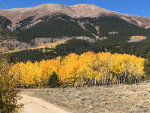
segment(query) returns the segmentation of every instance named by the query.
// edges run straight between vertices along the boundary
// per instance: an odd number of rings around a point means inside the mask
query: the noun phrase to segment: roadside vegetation
[[[14,88],[16,88],[16,78],[13,76],[15,75],[9,74],[9,71],[11,67],[7,60],[7,59],[4,55],[0,54],[0,113],[12,113],[17,112],[18,109],[16,109],[20,107],[18,106],[17,105],[17,101],[18,97],[17,95],[19,91],[18,91]]]

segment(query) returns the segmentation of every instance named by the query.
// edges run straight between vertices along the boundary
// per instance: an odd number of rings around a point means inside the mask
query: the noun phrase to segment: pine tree
[[[149,80],[150,78],[150,61],[149,60],[145,60],[147,61],[144,63],[144,70],[146,74],[148,77]]]
[[[54,71],[53,74],[49,77],[48,84],[47,85],[52,88],[59,87],[60,85],[60,81],[58,76]]]

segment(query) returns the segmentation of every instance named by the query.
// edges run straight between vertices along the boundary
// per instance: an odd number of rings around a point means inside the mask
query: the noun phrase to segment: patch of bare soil
[[[21,108],[20,113],[70,113],[60,108],[59,107],[44,101],[44,100],[41,99],[36,97],[32,97],[27,95],[22,95],[24,94],[20,95],[22,98],[23,99],[19,100],[18,104],[20,103],[25,105]]]
[[[57,88],[51,89],[53,88],[41,89],[32,89],[22,90],[21,94],[26,94],[28,95],[37,97],[42,99],[48,102],[61,106],[70,110],[71,112],[76,113],[150,113],[150,82],[146,82],[148,83],[144,83],[131,85],[109,86],[93,87],[84,88],[86,87],[78,88],[64,88],[66,89],[61,88]]]

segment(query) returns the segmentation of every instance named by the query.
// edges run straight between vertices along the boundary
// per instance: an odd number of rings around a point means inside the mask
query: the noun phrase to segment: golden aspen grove
[[[17,81],[18,86],[23,86],[27,87],[36,86],[40,87],[43,86],[47,86],[47,83],[50,76],[55,72],[58,76],[62,85],[67,83],[67,86],[82,86],[86,85],[90,86],[95,85],[104,85],[134,83],[139,82],[143,80],[148,78],[145,74],[144,69],[144,65],[145,59],[140,57],[137,57],[133,55],[123,54],[117,54],[119,53],[112,54],[108,52],[104,53],[102,53],[87,52],[80,55],[73,53],[65,57],[57,57],[56,59],[44,60],[40,61],[42,62],[35,62],[33,63],[29,61],[25,63],[21,62],[13,65],[10,71],[10,73],[14,75],[17,78],[18,82]]]

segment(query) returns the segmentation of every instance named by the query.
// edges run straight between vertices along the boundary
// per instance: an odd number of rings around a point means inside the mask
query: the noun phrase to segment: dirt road
[[[40,99],[36,97],[32,97],[27,95],[22,95],[24,94],[21,95],[22,99],[17,103],[21,103],[25,105],[24,106],[21,111],[20,113],[70,113],[54,105],[44,101],[45,100]]]
[[[98,86],[92,87],[86,87],[66,88],[53,88],[33,89],[27,89],[21,90],[22,94],[25,94],[30,95],[34,97],[40,98],[46,101],[51,103],[55,103],[55,105],[62,106],[60,107],[66,108],[73,113],[150,113],[150,81],[148,81],[143,83],[128,85],[120,85],[106,86],[96,87]]]

